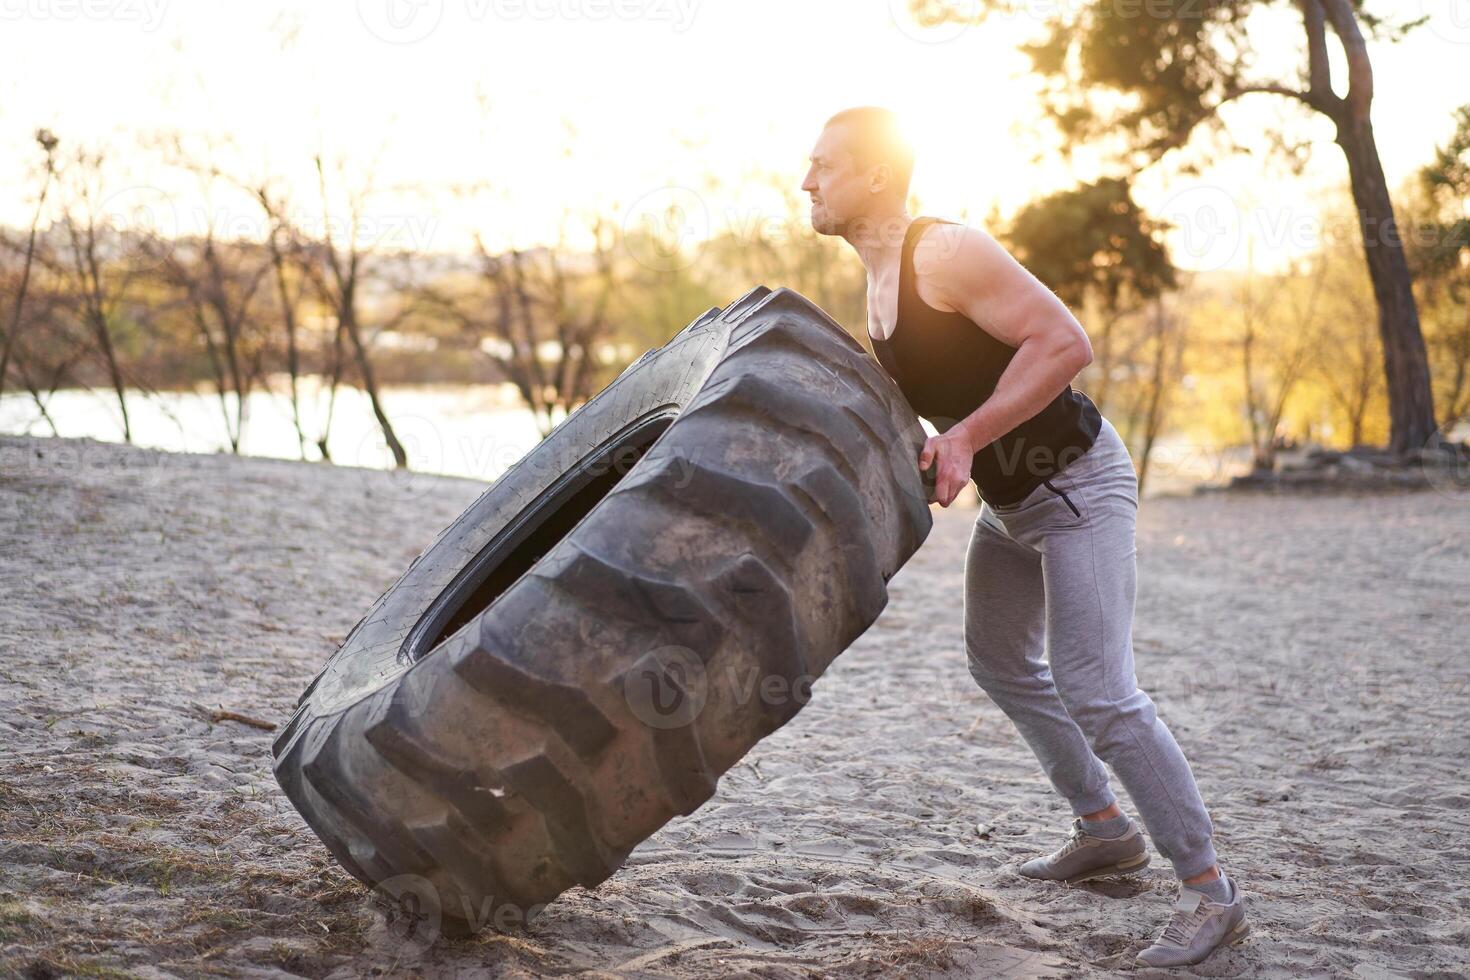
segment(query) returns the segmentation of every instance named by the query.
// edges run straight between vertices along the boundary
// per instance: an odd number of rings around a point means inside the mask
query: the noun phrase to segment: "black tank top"
[[[956,224],[936,218],[915,218],[907,229],[901,253],[897,320],[890,340],[869,336],[878,360],[894,379],[914,410],[942,433],[975,411],[991,394],[1017,349],[990,335],[961,313],[936,310],[919,297],[912,267],[912,251],[924,228],[935,223]],[[1101,428],[1102,416],[1090,397],[1068,385],[1043,410],[975,453],[971,474],[983,499],[994,506],[1017,503],[1092,446]]]

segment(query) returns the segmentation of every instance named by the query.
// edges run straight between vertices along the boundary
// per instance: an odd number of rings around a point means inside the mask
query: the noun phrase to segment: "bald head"
[[[861,106],[843,110],[830,117],[823,128],[836,132],[840,143],[851,155],[855,168],[862,172],[879,165],[889,167],[891,191],[900,201],[906,198],[914,166],[914,150],[902,129],[898,115],[891,110],[875,106]]]

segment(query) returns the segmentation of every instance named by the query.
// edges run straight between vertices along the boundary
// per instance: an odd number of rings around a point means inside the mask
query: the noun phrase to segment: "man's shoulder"
[[[949,293],[969,281],[1004,254],[1002,246],[984,229],[944,219],[933,219],[915,238],[913,254],[914,273],[941,293]]]
[[[982,258],[996,250],[1002,248],[995,238],[982,228],[943,219],[934,219],[925,227],[921,228],[914,241],[914,263],[916,268],[930,267],[937,270],[963,263],[967,258]]]

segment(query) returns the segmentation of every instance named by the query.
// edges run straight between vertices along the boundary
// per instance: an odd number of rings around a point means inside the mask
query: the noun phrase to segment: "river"
[[[520,404],[515,388],[510,384],[385,386],[380,396],[414,471],[455,475],[490,483],[541,439],[532,413]],[[126,392],[134,444],[164,451],[205,453],[228,450],[229,443],[219,398],[204,387],[194,391],[152,393]],[[1144,497],[1185,491],[1203,482],[1218,482],[1246,469],[1248,454],[1243,450],[1202,447],[1178,438],[1160,440],[1151,458]],[[339,386],[327,446],[337,464],[388,469],[394,464],[364,392],[354,387]],[[241,448],[243,454],[292,459],[303,458],[283,380],[275,378],[269,388],[250,394]],[[118,442],[123,435],[116,397],[109,391],[69,389],[56,392],[46,405],[60,435]],[[28,393],[9,391],[0,398],[0,434],[52,435]],[[315,441],[326,420],[327,390],[313,378],[302,383],[303,427],[307,435],[305,459],[321,459]]]

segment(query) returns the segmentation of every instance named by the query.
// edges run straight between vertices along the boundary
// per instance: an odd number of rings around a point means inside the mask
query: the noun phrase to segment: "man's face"
[[[845,127],[840,123],[824,129],[812,150],[811,164],[800,187],[811,197],[811,224],[816,232],[826,235],[840,235],[854,220],[862,217],[871,199],[866,175],[856,169],[852,156],[845,145]]]

